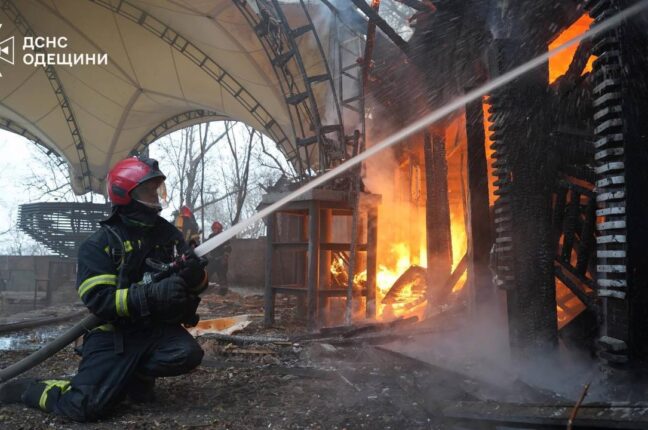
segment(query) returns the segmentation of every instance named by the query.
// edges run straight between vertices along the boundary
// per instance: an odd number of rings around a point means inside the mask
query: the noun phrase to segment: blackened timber
[[[359,179],[359,175],[354,175],[352,185],[353,211],[351,219],[352,224],[351,229],[351,239],[349,261],[348,270],[348,274],[345,309],[345,323],[348,325],[352,325],[354,285],[354,279],[355,275],[358,270],[358,259],[357,250],[359,231],[358,233],[359,215],[359,194],[358,196]]]
[[[508,198],[512,222],[510,226],[510,241],[514,250],[507,265],[512,281],[507,287],[507,303],[510,342],[514,356],[522,360],[540,351],[549,351],[557,345],[557,324],[554,271],[554,262],[556,250],[552,233],[551,199],[556,175],[548,161],[546,143],[549,138],[544,121],[548,107],[548,68],[546,65],[533,70],[492,95],[493,109],[499,116],[503,128],[495,141],[500,148],[498,161],[502,164],[497,169],[511,172],[503,178],[510,184],[501,196]],[[547,41],[533,40],[526,36],[524,40],[497,40],[494,45],[497,60],[495,74],[500,74],[546,51]],[[528,35],[542,31],[533,27],[539,25],[524,18],[524,12],[520,10],[518,15],[511,17],[515,24],[530,27],[528,32],[520,30],[520,34]],[[508,273],[502,272],[497,275],[504,278]]]
[[[363,12],[370,20],[374,20],[376,24],[390,40],[404,52],[408,53],[408,43],[375,11],[363,0],[351,0],[355,6]]]
[[[626,268],[623,272],[616,273],[600,270],[597,278],[599,296],[603,297],[604,317],[602,334],[627,344],[630,359],[635,362],[648,361],[648,313],[644,312],[648,305],[648,230],[645,223],[648,218],[648,205],[645,198],[645,191],[648,187],[648,136],[648,122],[644,119],[648,108],[648,92],[645,83],[648,78],[648,62],[645,55],[645,47],[648,42],[640,20],[628,20],[615,29],[596,37],[593,41],[593,53],[599,57],[593,67],[594,84],[602,92],[596,95],[595,110],[596,140],[608,149],[618,150],[598,153],[597,174],[599,211],[603,218],[598,225],[600,235],[624,237],[624,242],[598,241],[597,268],[604,269],[613,266]],[[587,3],[592,17],[598,22],[606,16],[637,2],[632,0],[612,2],[594,0]],[[621,354],[612,360],[611,352],[602,359],[610,361],[621,360]],[[610,79],[618,82],[618,88],[608,85]],[[612,222],[619,226],[611,231]],[[595,148],[597,152],[604,149],[600,146]],[[618,184],[622,177],[625,185]]]
[[[448,195],[447,170],[447,162],[445,152],[445,140],[440,132],[433,135],[426,131],[424,135],[424,146],[426,193],[426,226],[428,285],[440,285],[450,276],[452,261],[452,249],[450,215]],[[433,289],[428,288],[428,293]]]
[[[553,226],[554,234],[553,239],[556,252],[558,252],[563,229],[563,223],[567,201],[567,197],[568,189],[565,187],[559,187],[556,191],[554,199],[553,214]]]
[[[549,428],[564,429],[568,419],[573,409],[574,404],[538,405],[533,404],[474,401],[461,401],[449,403],[442,403],[434,406],[439,409],[442,416],[463,421],[476,421],[483,425],[487,423],[528,428]],[[604,429],[645,429],[648,425],[648,408],[644,405],[624,405],[605,404],[591,405],[585,404],[580,407],[578,415],[574,422],[577,428]]]
[[[366,300],[366,318],[376,318],[376,281],[377,259],[377,213],[377,208],[373,207],[368,210],[367,248],[367,272],[366,287],[367,291]]]
[[[579,275],[584,277],[587,271],[592,255],[592,251],[595,243],[596,215],[596,198],[591,198],[585,208],[583,227],[581,231],[581,235],[577,251],[577,256],[576,271]]]
[[[320,208],[320,218],[319,223],[320,227],[319,242],[319,267],[324,270],[319,270],[318,290],[332,288],[331,281],[331,272],[326,269],[331,267],[332,255],[332,251],[323,249],[322,243],[330,243],[332,240],[332,224],[333,220],[332,209],[326,208]],[[327,310],[329,302],[328,297],[319,296],[318,301],[318,314],[323,324],[327,314]]]
[[[492,243],[489,204],[488,179],[487,164],[485,149],[485,141],[483,105],[481,99],[466,105],[467,152],[468,196],[468,232],[470,268],[467,282],[474,288],[475,299],[477,303],[487,299],[492,289],[491,276],[488,269],[490,248]]]
[[[562,265],[563,263],[559,261],[556,262],[555,271],[556,277],[561,280],[566,287],[575,295],[577,296],[580,301],[588,307],[592,306],[592,299],[588,295],[563,269]]]
[[[318,274],[319,270],[319,242],[320,224],[319,220],[320,207],[318,201],[311,201],[309,209],[308,230],[309,239],[308,250],[308,261],[307,290],[307,318],[309,329],[314,329],[317,324],[318,296],[319,282]]]
[[[362,83],[365,93],[367,93],[368,80],[371,69],[372,58],[375,44],[376,28],[376,21],[370,18],[367,29],[367,37],[363,61],[362,78]],[[377,13],[379,12],[380,0],[372,0],[371,9]]]
[[[570,200],[566,208],[566,216],[564,221],[563,240],[561,256],[562,260],[567,263],[570,263],[571,259],[572,251],[576,237],[576,233],[579,229],[578,228],[580,213],[580,194],[572,190],[570,192]]]

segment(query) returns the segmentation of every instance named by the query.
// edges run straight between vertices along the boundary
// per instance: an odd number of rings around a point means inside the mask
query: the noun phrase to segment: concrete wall
[[[0,256],[0,316],[4,316],[14,313],[51,305],[76,303],[80,301],[75,288],[76,280],[76,260],[53,256]],[[266,239],[265,237],[258,239],[235,239],[231,241],[232,251],[229,261],[228,279],[231,286],[255,286],[260,287],[264,285],[264,266]]]
[[[75,287],[76,277],[76,261],[72,259],[67,259],[56,256],[0,256],[0,314],[4,315],[50,305],[73,303],[79,300]]]

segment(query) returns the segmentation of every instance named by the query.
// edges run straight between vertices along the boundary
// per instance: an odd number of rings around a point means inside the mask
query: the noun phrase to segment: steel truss
[[[309,12],[303,0],[299,2],[306,24],[297,28],[291,28],[278,0],[257,0],[259,14],[250,7],[247,0],[233,0],[257,36],[273,66],[289,111],[298,150],[302,157],[296,166],[302,175],[308,176],[327,169],[351,155],[350,147],[359,131],[364,136],[364,110],[359,59],[362,55],[364,39],[348,27],[334,14],[338,31],[335,47],[338,53],[336,72],[340,74],[336,78],[331,71],[331,61],[325,53]],[[299,46],[305,38],[310,38],[319,54],[324,72],[309,76]],[[333,124],[324,124],[325,106],[318,105],[314,95],[314,88],[325,84],[331,90],[334,107]],[[347,119],[348,112],[358,117],[357,121]],[[316,166],[313,154],[318,153],[319,165]],[[348,97],[354,86],[357,92]],[[360,47],[355,48],[354,43]]]
[[[83,139],[74,114],[64,88],[55,68],[51,65],[48,65],[43,68],[55,94],[68,126],[75,147],[78,155],[81,172],[81,176],[77,177],[86,192],[91,191],[91,173],[89,167]],[[37,36],[25,18],[11,0],[3,0],[0,8],[12,21],[23,35],[29,37],[35,37]],[[35,50],[40,53],[46,53],[45,49],[39,48]]]
[[[155,35],[191,61],[211,77],[246,109],[263,127],[266,132],[276,143],[289,162],[295,162],[300,156],[295,150],[291,150],[290,141],[282,128],[273,117],[250,92],[212,58],[176,31],[154,16],[125,0],[114,2],[107,0],[87,0],[107,9],[116,14],[130,20]]]
[[[196,120],[212,120],[216,117],[222,117],[222,120],[229,119],[216,112],[205,110],[192,110],[179,114],[167,119],[152,129],[140,140],[135,148],[131,151],[131,155],[138,155],[143,153],[151,143],[173,131],[177,130],[189,122],[196,122]]]
[[[21,136],[29,140],[48,156],[56,159],[59,165],[67,163],[66,162],[63,157],[53,149],[51,148],[31,132],[10,119],[0,118],[0,128]]]
[[[34,203],[20,205],[18,219],[20,229],[37,241],[44,244],[50,249],[59,255],[76,258],[79,246],[83,241],[99,228],[99,222],[107,217],[110,213],[110,204],[59,202],[51,203]]]

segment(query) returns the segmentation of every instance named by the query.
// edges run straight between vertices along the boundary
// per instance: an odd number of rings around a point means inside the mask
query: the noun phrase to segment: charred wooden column
[[[648,200],[645,193],[648,188],[648,87],[648,63],[646,49],[648,38],[645,33],[645,18],[635,18],[593,40],[593,52],[598,58],[594,65],[594,101],[596,178],[597,196],[597,251],[598,295],[603,301],[603,322],[599,344],[603,348],[599,356],[610,363],[643,362],[648,361],[648,251]],[[586,2],[591,16],[599,22],[637,1],[618,0]]]
[[[376,207],[370,207],[367,214],[368,219],[367,240],[367,275],[366,286],[367,290],[366,297],[366,318],[376,318],[376,283],[377,261],[377,223],[378,211]]]
[[[330,271],[331,265],[331,250],[319,250],[319,269],[318,290],[331,288],[331,275]],[[320,243],[328,243],[332,242],[332,222],[333,220],[332,209],[322,208],[320,211],[320,235],[319,239]],[[320,323],[326,325],[326,315],[330,300],[325,296],[319,295],[318,302],[318,311],[317,313]]]
[[[307,320],[310,329],[314,329],[317,324],[317,315],[319,295],[318,292],[320,261],[319,257],[320,251],[320,206],[318,201],[312,200],[309,205],[308,220],[309,224],[308,257],[307,293]]]
[[[452,260],[452,249],[450,215],[448,196],[447,167],[445,148],[445,138],[439,133],[431,134],[427,131],[424,136],[424,148],[426,183],[426,226],[427,248],[427,263],[429,284],[440,288],[450,276]],[[434,288],[427,288],[430,292],[438,290]]]
[[[548,69],[546,65],[526,74],[491,95],[491,125],[495,161],[496,189],[495,215],[497,270],[500,286],[507,290],[507,300],[510,342],[514,355],[523,358],[539,350],[551,350],[557,343],[557,323],[553,264],[555,249],[552,244],[551,195],[554,177],[548,169],[546,143],[548,137],[544,125],[548,80]],[[546,49],[546,40],[538,40],[530,14],[519,5],[511,14],[514,21],[509,30],[512,35],[529,35],[525,40],[496,39],[491,57],[491,75],[499,75],[536,56]]]
[[[468,197],[468,206],[467,210],[468,222],[469,269],[468,281],[474,290],[475,299],[477,303],[483,302],[490,297],[492,290],[491,276],[488,268],[490,247],[492,243],[491,232],[491,224],[489,206],[488,175],[485,148],[484,117],[482,102],[479,100],[466,105],[467,151]]]
[[[347,296],[347,288],[336,280],[336,285],[331,285],[331,257],[325,255],[335,252],[344,260],[343,255],[351,251],[352,246],[346,239],[334,234],[332,219],[341,216],[348,217],[353,214],[347,192],[325,189],[315,189],[285,205],[267,218],[268,227],[264,308],[266,312],[264,321],[266,325],[272,325],[274,321],[275,299],[277,294],[291,295],[297,297],[299,302],[305,302],[307,324],[309,329],[315,329],[329,323],[339,324],[334,313],[328,312],[333,307],[324,305],[331,298],[343,298]],[[377,234],[377,208],[381,200],[380,195],[360,193],[362,220],[366,220],[367,243],[357,243],[356,252],[367,253],[367,276],[365,285],[355,284],[353,292],[355,298],[366,297],[366,314],[370,317],[375,315],[375,305]],[[271,193],[263,196],[260,208],[269,205],[284,197],[288,193]],[[295,270],[288,265],[281,264],[281,255],[288,253],[289,260],[302,265]],[[360,306],[361,300],[352,300]],[[284,223],[282,219],[294,221]],[[272,276],[286,274],[289,276]]]

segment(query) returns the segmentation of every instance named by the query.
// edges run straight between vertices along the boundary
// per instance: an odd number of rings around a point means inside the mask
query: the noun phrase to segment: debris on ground
[[[0,429],[193,429],[198,428],[231,429],[450,429],[473,428],[482,413],[494,426],[502,418],[496,414],[500,404],[520,417],[533,418],[530,414],[558,410],[532,408],[533,403],[550,402],[565,405],[565,399],[553,399],[541,390],[516,382],[516,388],[526,403],[525,407],[512,405],[503,394],[508,387],[481,380],[460,369],[452,370],[401,354],[392,346],[379,346],[398,337],[400,343],[409,341],[435,343],[434,337],[455,328],[461,315],[444,315],[443,320],[432,318],[422,321],[406,319],[323,329],[315,333],[307,333],[297,313],[295,297],[277,300],[277,326],[270,328],[263,327],[262,309],[263,297],[259,294],[240,294],[231,290],[227,295],[206,294],[199,309],[205,323],[201,330],[212,328],[212,332],[196,332],[197,338],[205,352],[202,365],[188,375],[158,379],[156,387],[157,402],[149,404],[122,403],[112,416],[96,423],[77,423],[19,405],[0,406]],[[71,345],[29,372],[25,376],[67,378],[75,374],[80,359]],[[0,366],[5,367],[30,354],[28,347],[0,351]],[[227,326],[226,321],[232,326],[245,322],[235,333],[222,334],[215,328]],[[592,405],[582,404],[580,413],[591,418]],[[636,415],[643,411],[636,405],[629,409]],[[499,403],[491,399],[498,396],[506,400]],[[470,422],[463,427],[457,426],[459,421]],[[466,405],[465,410],[457,409],[458,404]],[[14,336],[25,336],[22,331]]]

